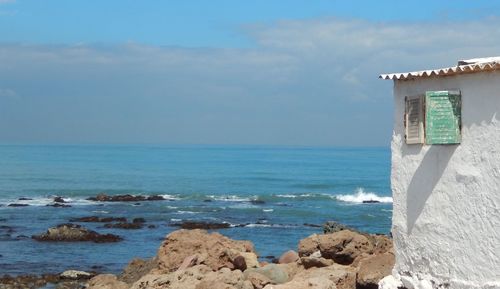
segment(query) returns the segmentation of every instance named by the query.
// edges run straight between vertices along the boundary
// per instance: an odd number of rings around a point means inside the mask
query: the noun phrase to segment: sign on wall
[[[461,96],[459,91],[427,91],[425,97],[425,144],[457,144],[461,142]]]

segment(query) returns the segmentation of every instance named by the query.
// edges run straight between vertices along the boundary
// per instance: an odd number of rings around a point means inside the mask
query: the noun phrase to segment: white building
[[[380,284],[380,288],[395,288],[400,285],[409,288],[500,288],[500,57],[461,61],[454,67],[424,71],[381,75],[380,79],[394,79],[394,95],[395,111],[392,144],[392,174],[391,178],[394,203],[392,231],[395,245],[396,263],[392,276],[384,278]]]

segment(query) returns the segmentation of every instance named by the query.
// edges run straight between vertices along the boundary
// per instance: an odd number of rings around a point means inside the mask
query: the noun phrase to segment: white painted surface
[[[441,77],[423,78],[406,81],[395,81],[394,93],[395,107],[395,120],[392,144],[392,175],[391,179],[394,202],[393,219],[393,232],[396,255],[396,264],[392,274],[408,288],[500,288],[500,71]],[[404,97],[419,94],[432,90],[448,90],[459,89],[462,93],[462,143],[458,145],[407,145],[404,140]]]

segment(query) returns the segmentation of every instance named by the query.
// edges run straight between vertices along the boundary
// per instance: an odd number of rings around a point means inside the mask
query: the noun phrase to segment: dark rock
[[[147,226],[149,227],[147,228],[152,229],[157,228],[157,226],[153,224]]]
[[[234,259],[232,263],[233,263],[235,269],[238,269],[242,271],[242,272],[246,270],[247,268],[247,266],[246,261],[244,257],[240,255],[235,258]]]
[[[22,197],[17,200],[23,201],[32,200],[34,200],[32,198]]]
[[[127,219],[123,217],[109,217],[101,218],[97,216],[88,216],[86,217],[74,218],[70,219],[70,222],[96,222],[96,223],[100,222],[104,223],[115,222],[127,222]]]
[[[48,204],[45,206],[58,207],[65,208],[69,207],[73,207],[70,205],[59,203],[55,203],[53,204]]]
[[[46,233],[41,234],[32,236],[33,239],[38,241],[61,242],[59,241],[68,242],[82,242],[89,241],[97,243],[117,242],[123,239],[119,236],[111,234],[100,234],[94,231],[86,229],[79,225],[71,224],[62,224],[55,227],[49,228]]]
[[[30,205],[27,204],[12,203],[7,206],[9,207],[25,207]]]
[[[374,200],[363,200],[362,204],[363,203],[366,203],[364,204],[369,203],[380,203],[380,201]]]
[[[147,221],[143,218],[134,218],[132,221],[132,223],[144,223]]]
[[[110,228],[127,229],[140,229],[143,227],[142,223],[131,223],[122,222],[118,223],[108,223],[103,226],[106,228]]]
[[[138,195],[138,196],[128,194],[122,195],[115,195],[109,196],[103,193],[102,193],[94,197],[87,198],[87,200],[102,202],[131,202],[150,201],[154,201],[164,200],[166,199],[161,196],[157,195],[147,196]]]
[[[203,200],[203,202],[210,202],[214,201],[210,199],[207,199]]]
[[[325,234],[329,234],[338,232],[344,230],[348,230],[356,232],[358,231],[335,221],[327,221],[323,226],[323,233]]]
[[[18,240],[29,239],[29,236],[23,235],[18,235],[17,237],[16,235],[16,240]]]
[[[66,202],[62,197],[58,196],[56,197],[55,197],[53,201],[57,203],[66,203]]]
[[[315,224],[306,223],[302,224],[307,227],[319,228],[323,227],[323,226]]]
[[[256,205],[260,205],[265,204],[265,201],[258,199],[253,199],[255,200],[251,200],[250,203]]]
[[[195,229],[223,229],[230,228],[231,225],[228,223],[215,223],[192,221],[184,221],[186,222],[172,224],[170,225],[180,227],[183,229],[190,229],[188,230]]]

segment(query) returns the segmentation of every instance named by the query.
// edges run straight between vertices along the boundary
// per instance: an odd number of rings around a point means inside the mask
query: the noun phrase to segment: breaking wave
[[[377,194],[370,192],[366,192],[361,188],[359,188],[355,194],[341,195],[336,195],[335,198],[336,199],[340,201],[354,203],[362,203],[373,202],[386,203],[390,203],[394,202],[392,197],[384,196],[378,196]]]

